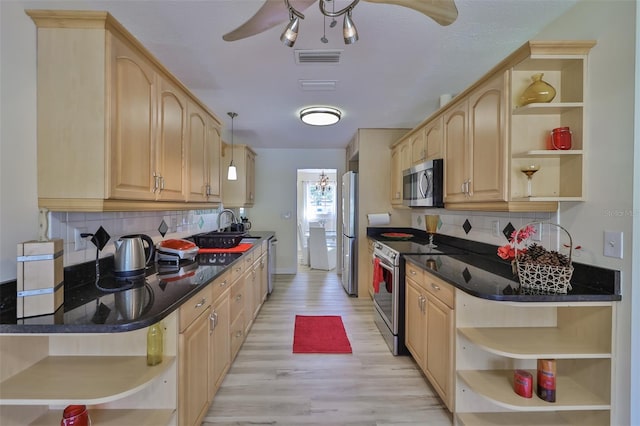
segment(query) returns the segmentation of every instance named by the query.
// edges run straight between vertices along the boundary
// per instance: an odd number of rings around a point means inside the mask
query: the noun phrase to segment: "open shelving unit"
[[[597,425],[610,425],[612,371],[615,358],[613,352],[614,302],[535,303],[494,301],[478,298],[457,290],[456,299],[456,419],[460,425],[524,425],[543,424],[574,425],[578,424]],[[552,403],[540,399],[535,393],[537,359],[555,359],[557,364],[556,401]],[[513,374],[516,369],[527,370],[533,375],[533,398],[524,398],[515,393],[513,386]]]

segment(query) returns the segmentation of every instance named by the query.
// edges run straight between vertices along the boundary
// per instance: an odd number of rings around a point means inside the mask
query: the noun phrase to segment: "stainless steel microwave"
[[[410,207],[444,207],[443,198],[443,172],[444,164],[442,159],[435,159],[417,165],[403,171],[403,204]]]

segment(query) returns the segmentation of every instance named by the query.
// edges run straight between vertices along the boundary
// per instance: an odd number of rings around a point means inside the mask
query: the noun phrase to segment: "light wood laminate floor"
[[[372,301],[368,298],[351,298],[346,295],[335,272],[325,272],[306,269],[301,267],[297,275],[278,275],[274,285],[274,290],[264,305],[205,417],[203,426],[224,425],[425,425],[433,426],[451,425],[451,417],[410,356],[393,357],[374,324]],[[295,314],[312,315],[341,315],[353,350],[353,354],[292,354],[292,347]]]

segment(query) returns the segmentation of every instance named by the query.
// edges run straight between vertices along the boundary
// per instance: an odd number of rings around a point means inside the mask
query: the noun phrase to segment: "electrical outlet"
[[[493,220],[491,223],[491,230],[492,234],[494,237],[498,237],[502,236],[502,233],[501,233],[499,220]]]
[[[616,231],[604,231],[604,256],[622,259],[623,257],[623,233]]]
[[[75,251],[86,250],[87,248],[87,240],[80,235],[83,233],[87,233],[89,228],[85,227],[78,227],[80,228],[75,228],[74,233],[74,249]]]

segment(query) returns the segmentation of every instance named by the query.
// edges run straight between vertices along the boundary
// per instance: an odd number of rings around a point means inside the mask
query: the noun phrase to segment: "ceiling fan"
[[[326,8],[326,3],[337,0],[267,0],[260,9],[244,23],[237,28],[223,36],[224,41],[234,41],[253,36],[290,20],[287,30],[291,30],[291,26],[296,26],[295,30],[297,34],[297,18],[304,19],[301,11],[306,9],[314,3],[319,1],[320,10],[326,16],[333,17],[345,14],[345,28],[348,20],[351,26],[350,17],[351,11],[360,0],[353,0],[348,6],[337,12],[329,12]],[[386,3],[410,8],[422,13],[431,18],[439,24],[445,26],[449,25],[456,20],[458,13],[454,0],[363,0],[374,3]]]

